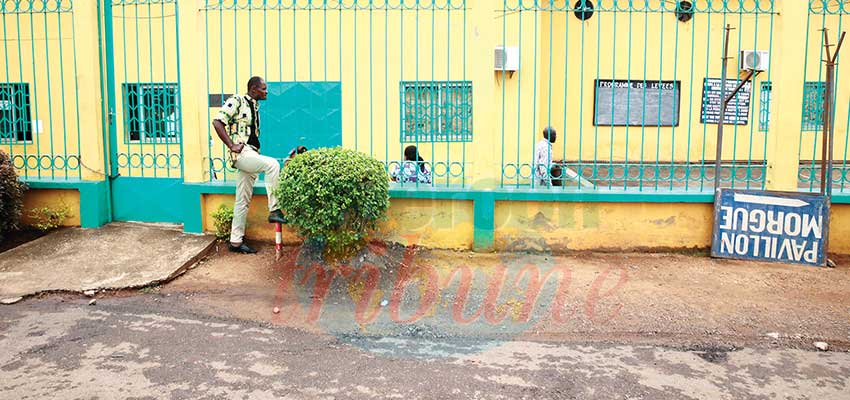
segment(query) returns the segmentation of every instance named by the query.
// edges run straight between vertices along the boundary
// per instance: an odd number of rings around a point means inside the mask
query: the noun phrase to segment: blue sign
[[[715,214],[713,230],[711,256],[716,257],[791,263],[822,266],[826,263],[826,246],[828,235],[829,213],[830,204],[825,196],[787,192],[770,192],[766,191],[721,189],[715,200]]]

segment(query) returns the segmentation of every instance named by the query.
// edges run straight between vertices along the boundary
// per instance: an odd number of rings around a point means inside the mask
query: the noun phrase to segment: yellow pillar
[[[185,182],[202,182],[209,178],[204,175],[208,162],[204,159],[208,151],[207,139],[208,135],[208,96],[205,81],[207,56],[205,50],[203,0],[183,0],[178,3],[178,16],[179,20],[178,33],[180,40],[180,46],[179,50],[181,97],[183,145],[184,178]]]
[[[82,175],[82,180],[101,181],[105,179],[104,157],[106,144],[104,142],[103,111],[101,107],[103,96],[101,89],[101,69],[99,63],[98,22],[97,1],[89,2],[76,2],[73,17],[75,32],[74,45],[76,49],[77,67],[77,74],[76,78],[80,95],[77,99],[79,106],[80,141],[81,145],[80,152]]]
[[[766,189],[775,190],[796,191],[798,179],[799,153],[799,142],[802,120],[804,68],[800,49],[806,46],[800,40],[805,40],[807,27],[807,6],[802,2],[777,2],[778,13],[775,18],[774,44],[771,59],[772,74],[771,78],[773,82],[772,91],[771,117],[767,140],[767,162]]]
[[[501,149],[500,136],[496,133],[501,130],[496,117],[501,112],[498,107],[501,97],[495,92],[494,49],[501,41],[498,36],[497,25],[494,20],[499,3],[489,0],[467,0],[469,28],[467,32],[468,66],[473,84],[473,142],[471,146],[474,150],[467,160],[467,167],[470,172],[467,176],[472,186],[477,189],[495,188],[500,182],[502,168],[500,159]]]

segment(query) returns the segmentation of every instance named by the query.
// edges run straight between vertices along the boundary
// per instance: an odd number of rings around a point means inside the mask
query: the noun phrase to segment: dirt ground
[[[847,351],[850,347],[850,256],[831,256],[838,265],[835,269],[714,259],[702,255],[641,253],[586,253],[562,255],[532,254],[486,254],[374,244],[345,265],[323,266],[312,251],[286,247],[283,260],[275,263],[273,246],[263,244],[258,255],[229,254],[223,245],[184,275],[165,285],[141,289],[144,294],[158,296],[181,296],[192,310],[201,314],[243,318],[339,337],[378,335],[509,338],[537,341],[630,343],[658,345],[689,349],[726,350],[744,347],[783,347],[812,349],[815,341],[829,342],[830,350]]]
[[[22,229],[7,233],[0,242],[0,253],[1,253],[41,237],[49,233],[32,227],[24,227]]]

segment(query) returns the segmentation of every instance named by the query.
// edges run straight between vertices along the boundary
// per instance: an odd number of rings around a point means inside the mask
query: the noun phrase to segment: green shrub
[[[278,188],[273,191],[291,224],[302,237],[323,244],[325,257],[332,260],[350,257],[362,248],[368,234],[384,216],[389,205],[388,178],[383,164],[365,154],[342,148],[320,148],[294,157],[282,171]]]
[[[223,204],[212,214],[212,216],[216,230],[216,238],[223,239],[229,238],[231,230],[233,215],[233,207]]]
[[[58,209],[54,209],[49,207],[44,207],[34,208],[29,211],[29,217],[35,222],[31,225],[39,230],[46,231],[60,227],[64,223],[65,219],[71,216],[70,210],[66,205]]]
[[[19,181],[10,157],[4,152],[0,150],[0,241],[5,234],[13,230],[17,229],[21,215],[23,204],[23,197],[24,191],[28,188],[25,184]]]

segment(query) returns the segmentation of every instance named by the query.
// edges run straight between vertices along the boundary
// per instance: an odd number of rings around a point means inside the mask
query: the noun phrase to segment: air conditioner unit
[[[769,61],[769,52],[761,50],[742,50],[740,56],[740,69],[743,70],[765,71],[768,69]]]
[[[495,59],[495,71],[503,71],[514,72],[519,70],[519,51],[518,47],[497,46],[494,51]]]

